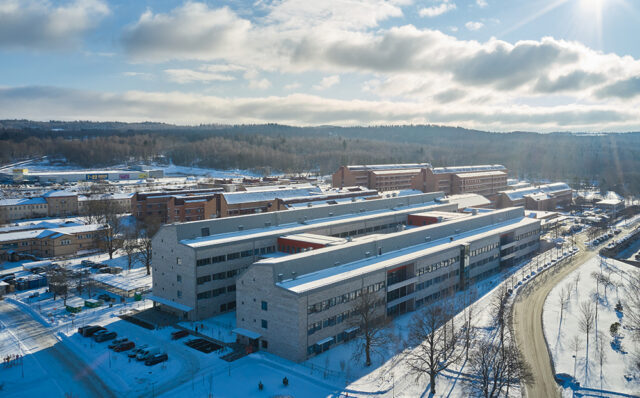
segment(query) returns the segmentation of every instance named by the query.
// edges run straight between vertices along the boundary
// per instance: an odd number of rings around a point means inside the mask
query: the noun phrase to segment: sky
[[[494,131],[640,131],[640,0],[254,0],[180,1],[158,0],[0,0],[0,119],[124,121],[131,122],[152,121],[190,125],[208,124],[277,123],[296,125],[339,125],[438,124]]]

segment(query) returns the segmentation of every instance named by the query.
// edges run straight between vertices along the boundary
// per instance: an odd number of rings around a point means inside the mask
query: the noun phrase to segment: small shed
[[[88,299],[84,301],[84,306],[88,308],[96,308],[101,306],[105,303],[101,300],[97,299]]]
[[[84,301],[78,298],[76,299],[67,300],[66,306],[66,310],[71,313],[77,313],[81,312],[84,306]]]

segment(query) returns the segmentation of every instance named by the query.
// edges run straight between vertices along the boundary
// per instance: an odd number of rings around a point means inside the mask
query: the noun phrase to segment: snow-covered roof
[[[228,204],[235,204],[268,201],[274,200],[278,198],[288,198],[306,196],[318,195],[322,194],[322,190],[317,187],[310,187],[312,188],[294,189],[287,189],[264,191],[240,192],[222,193],[222,195]]]
[[[302,234],[286,235],[279,238],[303,242],[310,243],[320,244],[329,246],[330,245],[342,244],[347,242],[348,239],[329,236],[320,235],[308,233],[300,233]]]
[[[145,275],[137,278],[126,276],[119,274],[92,274],[91,278],[106,285],[108,285],[125,291],[142,290],[150,289],[152,285],[152,277],[149,275]]]
[[[507,174],[503,171],[482,171],[482,172],[460,173],[456,173],[456,176],[460,178],[477,178],[495,176],[504,176]]]
[[[541,194],[547,195],[559,192],[565,191],[569,191],[572,189],[565,183],[553,183],[551,184],[543,185],[536,187],[530,187],[513,190],[505,191],[501,192],[507,195],[509,199],[513,201],[522,199],[526,196]]]
[[[177,309],[181,311],[188,312],[192,310],[193,308],[180,303],[175,302],[158,296],[152,295],[148,295],[146,298],[155,302],[166,305],[173,308]]]
[[[538,220],[522,217],[487,226],[455,235],[449,236],[429,242],[386,253],[382,255],[361,259],[353,262],[324,269],[281,282],[276,284],[297,294],[356,277],[418,259],[427,255],[458,247],[462,244],[494,235],[498,236],[504,231],[530,224],[539,222]]]
[[[64,197],[77,196],[77,193],[69,191],[61,190],[54,190],[46,192],[41,196],[43,197]]]
[[[457,195],[451,195],[445,198],[450,203],[454,203],[458,204],[459,209],[463,208],[485,206],[490,205],[491,201],[481,195],[477,194],[459,194]]]
[[[76,233],[91,232],[105,228],[103,225],[95,224],[85,225],[44,229],[39,229],[24,231],[12,232],[0,234],[0,242],[7,242],[17,240],[32,239],[55,238],[64,235],[68,235]]]
[[[437,167],[432,169],[433,174],[454,173],[466,173],[486,171],[506,170],[505,166],[495,164],[497,165],[486,165],[464,166],[442,167]]]
[[[414,168],[410,169],[403,169],[381,170],[372,170],[373,174],[377,175],[381,175],[402,174],[416,174],[420,173],[421,169],[417,168]]]
[[[0,206],[13,206],[28,205],[45,204],[47,203],[45,199],[41,197],[34,198],[28,198],[10,199],[6,199],[0,200]]]
[[[595,203],[598,205],[618,205],[622,203],[622,200],[618,199],[604,199],[597,202]]]
[[[134,193],[110,193],[106,194],[88,196],[82,195],[78,196],[78,200],[81,201],[104,200],[118,200],[129,199],[133,197]]]
[[[410,169],[418,169],[431,167],[430,163],[409,163],[407,164],[389,164],[367,165],[352,165],[346,166],[349,170],[356,171],[381,170],[387,170]]]

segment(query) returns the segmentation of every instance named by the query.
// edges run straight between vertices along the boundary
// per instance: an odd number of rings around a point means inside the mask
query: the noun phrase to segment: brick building
[[[572,204],[572,189],[565,183],[555,183],[523,188],[512,190],[507,190],[500,192],[497,202],[497,208],[503,208],[517,206],[521,206],[528,210],[549,211],[553,211],[560,207],[566,207]]]
[[[361,186],[380,191],[410,189],[412,186],[412,180],[422,169],[431,167],[430,163],[416,163],[414,164],[394,164],[372,165],[360,165],[342,166],[332,175],[332,186],[340,188],[351,186]]]
[[[508,171],[505,166],[499,165],[479,165],[475,166],[443,167],[427,168],[423,168],[413,180],[411,188],[425,192],[441,191],[449,195],[472,193],[483,195],[493,202],[497,196],[498,192],[505,190],[507,187],[507,179]]]

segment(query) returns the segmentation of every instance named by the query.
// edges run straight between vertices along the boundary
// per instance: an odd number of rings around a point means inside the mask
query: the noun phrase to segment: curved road
[[[580,250],[570,261],[558,267],[549,269],[533,280],[519,295],[512,308],[512,325],[515,332],[516,342],[523,356],[530,366],[535,381],[526,387],[526,396],[532,398],[543,397],[548,398],[561,396],[561,392],[555,380],[549,352],[545,341],[542,323],[543,306],[550,291],[569,274],[590,259],[597,256],[598,250],[589,250],[583,245],[584,234],[576,235],[576,244]]]
[[[93,370],[84,360],[58,340],[52,332],[14,305],[0,300],[0,319],[15,338],[19,340],[19,345],[31,351],[29,355],[33,357],[47,373],[49,377],[58,388],[65,393],[72,393],[74,397],[103,397],[112,398],[116,397],[104,382],[97,376]]]

